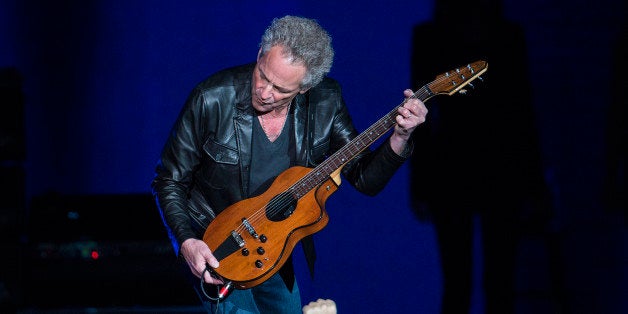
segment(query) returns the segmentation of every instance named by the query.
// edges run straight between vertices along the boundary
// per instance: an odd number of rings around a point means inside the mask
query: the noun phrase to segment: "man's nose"
[[[260,95],[263,99],[267,99],[272,98],[273,94],[272,93],[273,89],[273,85],[269,83],[267,84],[261,88],[261,95]]]

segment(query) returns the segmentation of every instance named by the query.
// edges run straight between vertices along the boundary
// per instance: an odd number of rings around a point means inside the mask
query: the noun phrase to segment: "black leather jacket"
[[[248,185],[251,157],[252,122],[255,116],[251,103],[251,81],[254,63],[220,71],[199,84],[191,93],[172,130],[160,158],[152,185],[153,192],[176,252],[183,241],[189,238],[202,238],[204,231],[211,219],[229,205],[249,197]],[[294,124],[292,128],[296,152],[295,165],[313,167],[354,138],[357,134],[341,95],[341,89],[336,81],[327,78],[304,94],[298,94],[291,104]],[[342,173],[345,179],[359,191],[368,195],[374,195],[384,188],[388,181],[405,160],[407,156],[402,157],[393,152],[387,141],[373,153],[367,150],[355,158],[343,168]]]

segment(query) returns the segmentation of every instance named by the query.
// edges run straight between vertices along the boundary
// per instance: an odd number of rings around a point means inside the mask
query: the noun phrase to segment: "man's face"
[[[298,64],[292,64],[289,59],[282,54],[282,48],[279,46],[274,46],[265,54],[258,58],[253,74],[252,83],[252,103],[254,108],[260,112],[268,112],[272,110],[287,106],[298,93],[303,93],[306,91],[300,89],[300,84],[305,76],[306,70],[305,66]]]

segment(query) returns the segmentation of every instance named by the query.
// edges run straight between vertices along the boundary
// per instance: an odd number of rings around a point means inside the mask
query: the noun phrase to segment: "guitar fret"
[[[350,146],[346,149],[350,151],[349,153],[352,155],[355,154],[356,150],[355,152],[355,145],[348,145]]]
[[[325,173],[331,174],[331,172],[329,166],[330,165],[326,165],[323,169],[325,170]]]

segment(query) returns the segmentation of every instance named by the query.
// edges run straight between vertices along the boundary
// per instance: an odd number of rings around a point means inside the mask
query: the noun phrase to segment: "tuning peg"
[[[459,93],[464,95],[468,92],[467,91],[466,89],[462,89],[458,91]]]
[[[484,82],[484,80],[482,76],[478,76],[478,79],[483,82]]]
[[[467,69],[472,73],[470,74],[474,74],[475,72],[475,71],[471,65],[472,64],[468,64],[467,67]]]
[[[474,85],[470,82],[470,83],[467,84],[473,89],[475,89]]]

